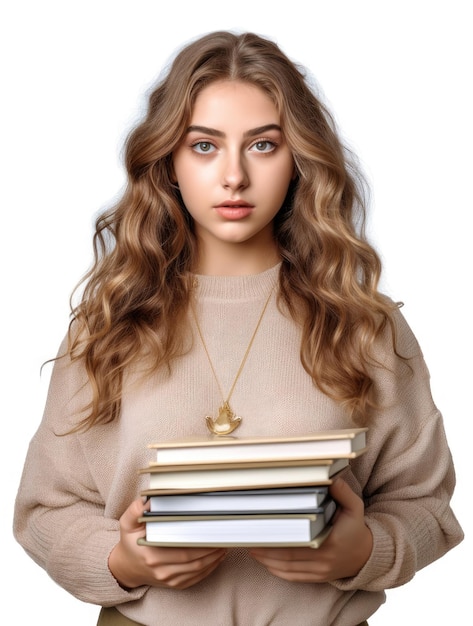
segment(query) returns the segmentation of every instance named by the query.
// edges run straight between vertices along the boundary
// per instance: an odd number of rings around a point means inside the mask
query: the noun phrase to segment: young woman
[[[81,600],[103,606],[98,623],[244,626],[285,625],[356,626],[371,616],[385,600],[384,589],[403,584],[462,540],[462,531],[449,506],[456,479],[441,417],[431,398],[428,373],[419,346],[396,305],[377,291],[381,261],[363,235],[363,195],[358,174],[336,133],[331,117],[309,88],[301,71],[271,42],[252,34],[215,32],[184,47],[150,98],[146,117],[129,136],[126,148],[127,188],[118,205],[98,219],[94,241],[96,257],[54,368],[43,420],[31,443],[16,503],[15,536],[29,554],[63,587]],[[204,435],[208,428],[238,429],[237,435],[291,435],[355,425],[369,426],[368,449],[330,489],[340,508],[332,532],[320,548],[262,549],[157,548],[136,544],[145,531],[138,521],[144,507],[139,495],[148,478],[137,471],[150,462],[148,443],[189,435]]]

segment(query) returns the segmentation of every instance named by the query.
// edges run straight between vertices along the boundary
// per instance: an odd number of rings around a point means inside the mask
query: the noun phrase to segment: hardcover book
[[[172,465],[150,466],[139,471],[150,474],[149,489],[144,491],[142,495],[155,495],[152,490],[175,489],[190,491],[217,491],[238,489],[320,485],[330,484],[335,474],[347,467],[350,461],[346,458],[337,459],[293,461],[280,461],[252,463],[245,462],[239,463],[197,465],[199,466]]]
[[[326,486],[302,487],[224,491],[204,492],[176,495],[154,495],[150,497],[150,511],[162,514],[181,514],[240,513],[269,513],[299,511],[316,512],[327,495],[328,491]]]
[[[210,435],[204,438],[195,437],[151,444],[149,447],[156,450],[156,464],[198,463],[244,461],[258,461],[274,459],[338,458],[339,457],[354,458],[365,450],[367,443],[366,438],[367,428],[354,428],[352,429],[328,430],[320,431],[297,437],[263,437],[241,438],[234,436],[218,436]]]
[[[146,542],[158,545],[248,545],[284,545],[296,543],[310,544],[325,529],[336,510],[336,503],[329,497],[318,513],[264,514],[256,514],[179,516],[157,515],[151,513],[142,515],[140,521],[146,524]]]

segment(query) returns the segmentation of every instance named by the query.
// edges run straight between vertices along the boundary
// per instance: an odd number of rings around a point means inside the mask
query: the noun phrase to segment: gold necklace
[[[222,397],[222,404],[219,408],[219,413],[217,418],[207,415],[205,418],[208,429],[215,435],[227,435],[234,431],[241,423],[242,418],[236,415],[231,408],[229,402],[237,382],[243,369],[266,310],[274,289],[271,289],[260,314],[259,318],[243,357],[226,399],[221,386],[213,364],[199,324],[196,312],[192,303],[191,309],[199,336],[214,377]]]

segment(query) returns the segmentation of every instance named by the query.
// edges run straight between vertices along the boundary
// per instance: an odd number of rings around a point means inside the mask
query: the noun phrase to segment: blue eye
[[[192,147],[197,153],[202,154],[207,154],[213,151],[214,147],[210,142],[200,141],[192,145]]]

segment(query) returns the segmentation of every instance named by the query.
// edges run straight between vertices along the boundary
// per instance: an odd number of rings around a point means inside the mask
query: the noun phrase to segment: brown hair
[[[273,42],[251,33],[212,32],[187,45],[176,57],[169,70],[150,95],[147,114],[126,140],[125,160],[128,177],[127,188],[117,205],[97,219],[94,240],[95,263],[83,280],[84,290],[80,303],[73,310],[69,339],[69,353],[73,360],[83,359],[92,390],[92,401],[81,427],[114,420],[120,413],[123,373],[145,353],[150,357],[151,370],[169,364],[183,350],[182,339],[191,286],[190,276],[197,253],[191,220],[172,181],[171,158],[186,131],[196,97],[204,87],[217,80],[239,80],[256,85],[273,99],[281,116],[281,126],[293,154],[298,174],[275,221],[275,236],[281,252],[280,297],[302,329],[301,362],[314,381],[325,392],[346,407],[356,422],[363,422],[375,404],[375,388],[369,372],[372,344],[388,323],[394,335],[392,316],[393,304],[379,294],[380,260],[364,236],[364,208],[361,179],[339,138],[331,116],[309,86],[302,70]]]

